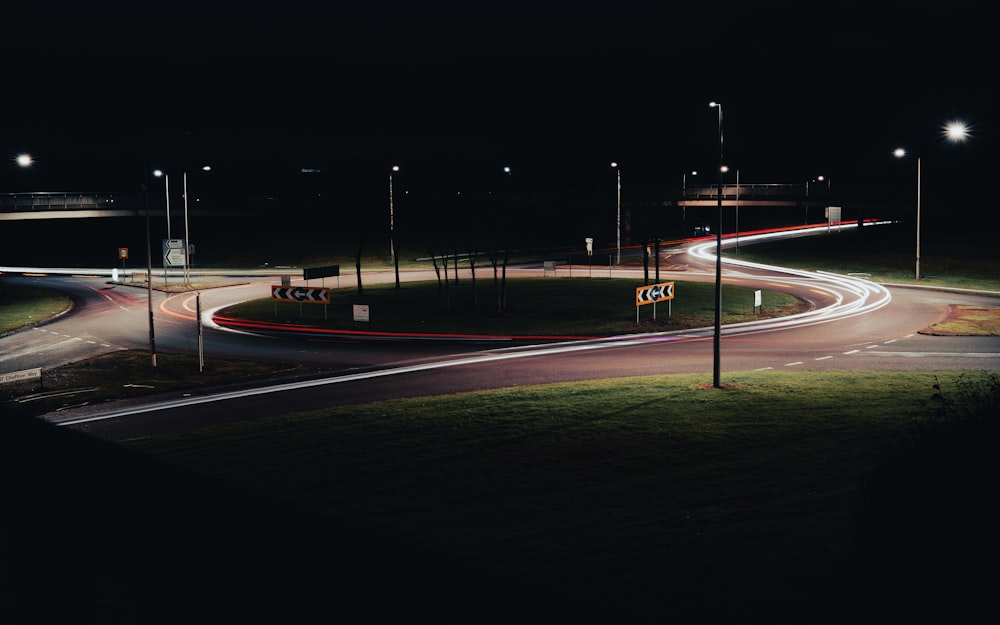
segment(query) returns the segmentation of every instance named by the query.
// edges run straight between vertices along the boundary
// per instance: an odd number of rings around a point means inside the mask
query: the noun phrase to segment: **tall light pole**
[[[147,285],[147,303],[148,325],[148,334],[150,350],[151,366],[155,368],[157,365],[157,358],[155,346],[155,337],[153,307],[152,284],[152,250],[150,238],[149,190],[148,189],[148,184],[143,184],[143,188],[145,203],[145,224],[147,263],[146,273]],[[148,181],[148,173],[144,173],[145,180]]]
[[[394,216],[393,193],[393,173],[400,170],[399,165],[393,165],[389,171],[389,219],[390,241],[390,254],[394,266],[395,278],[395,288],[399,290],[400,286],[398,263],[394,234]]]
[[[189,213],[187,183],[187,172],[184,170],[182,179],[183,183],[184,213],[184,239],[185,243],[184,258],[184,272],[185,286],[190,286],[190,255],[191,245],[189,237]],[[206,172],[211,170],[211,166],[205,165],[201,169]]]
[[[721,256],[723,212],[722,208],[723,186],[723,121],[722,104],[718,102],[710,102],[708,106],[718,109],[718,131],[719,159],[717,195],[718,213],[718,225],[716,235],[715,303],[715,313],[713,343],[713,387],[721,388],[720,346],[721,342]]]
[[[617,177],[617,181],[616,204],[617,208],[616,227],[616,264],[620,265],[621,261],[621,176],[619,164],[613,161],[610,164],[612,168],[616,169]]]
[[[916,218],[915,275],[915,280],[920,280],[920,263],[921,255],[920,251],[921,235],[921,159],[918,154],[917,161]],[[952,142],[963,142],[968,136],[968,129],[966,125],[960,122],[951,122],[945,126],[945,135],[948,140]],[[894,149],[894,156],[901,158],[907,155],[906,149],[901,148]]]
[[[738,256],[740,252],[739,247],[739,212],[740,204],[739,200],[740,196],[740,178],[739,167],[736,170],[736,199],[735,216],[736,220],[735,237],[735,252]]]
[[[159,177],[163,177],[165,182],[166,217],[167,239],[171,238],[170,207],[169,178],[168,174],[161,170],[158,169],[153,171],[154,176]]]
[[[682,238],[687,238],[686,223],[686,178],[688,174],[685,172],[682,176]],[[695,170],[691,170],[690,175],[695,176],[699,173]]]
[[[182,178],[183,185],[184,215],[184,272],[184,283],[185,287],[190,286],[189,265],[190,244],[189,233],[188,206],[187,177],[187,172],[185,171]]]

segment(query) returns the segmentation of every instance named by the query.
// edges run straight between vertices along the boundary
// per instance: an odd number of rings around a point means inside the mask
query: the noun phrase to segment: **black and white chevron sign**
[[[329,304],[330,300],[329,295],[330,288],[311,288],[298,286],[294,287],[290,286],[272,286],[272,291],[271,300],[276,301]]]
[[[674,298],[674,282],[666,282],[658,284],[645,286],[636,288],[636,306],[653,303],[663,300],[669,300]]]

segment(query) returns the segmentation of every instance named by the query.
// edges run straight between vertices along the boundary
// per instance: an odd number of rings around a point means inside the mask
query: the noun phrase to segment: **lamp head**
[[[967,125],[964,122],[949,122],[945,127],[945,134],[948,139],[953,142],[959,142],[963,141],[968,137],[969,133]]]

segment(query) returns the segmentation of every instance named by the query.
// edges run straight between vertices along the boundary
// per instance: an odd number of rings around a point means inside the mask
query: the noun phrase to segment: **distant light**
[[[893,153],[894,156],[898,158],[905,157],[906,153],[905,149],[901,148],[896,148]]]
[[[206,165],[201,168],[204,171],[211,171],[211,167],[210,165]]]
[[[29,167],[33,165],[33,158],[28,154],[20,154],[16,156],[16,163],[21,167]]]
[[[398,165],[395,165],[390,169],[394,172],[398,172],[400,169]]]
[[[511,167],[509,166],[504,166],[503,169],[504,172],[508,174],[512,173],[511,172]]]
[[[156,177],[160,177],[164,176],[164,172],[161,169],[157,169],[153,171],[153,175]]]
[[[722,165],[720,169],[721,172],[725,173],[729,171],[729,167],[725,165]]]
[[[945,133],[948,139],[955,142],[959,142],[963,141],[968,137],[969,133],[967,125],[961,122],[950,122],[945,127]]]
[[[322,171],[318,168],[302,168],[299,173],[319,173]]]
[[[610,165],[612,168],[616,168],[618,167],[618,163],[613,161],[610,164]]]

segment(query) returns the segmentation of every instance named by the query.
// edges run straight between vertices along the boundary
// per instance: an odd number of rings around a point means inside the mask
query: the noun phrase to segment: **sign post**
[[[636,288],[635,293],[637,324],[639,324],[639,307],[648,304],[653,304],[653,319],[656,320],[656,309],[655,305],[657,301],[664,300],[668,301],[668,316],[672,315],[672,300],[674,297],[674,282],[663,282],[665,283],[654,284]]]
[[[330,301],[330,288],[314,288],[298,286],[294,287],[285,285],[277,286],[271,286],[271,299],[275,302],[293,302],[301,304],[306,303],[322,304],[328,305]],[[324,319],[328,318],[328,308],[324,307]]]

